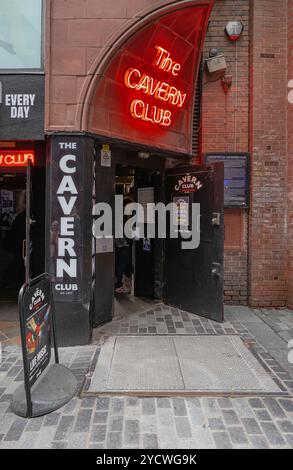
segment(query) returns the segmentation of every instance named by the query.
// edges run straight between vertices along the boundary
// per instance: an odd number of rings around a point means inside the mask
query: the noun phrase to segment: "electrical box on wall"
[[[240,208],[245,209],[249,207],[249,161],[247,153],[211,153],[204,156],[204,160],[206,164],[209,164],[217,162],[224,162],[224,208]]]
[[[217,56],[211,57],[207,59],[206,60],[207,67],[209,72],[211,73],[223,70],[226,70],[227,66],[224,54],[218,54]]]

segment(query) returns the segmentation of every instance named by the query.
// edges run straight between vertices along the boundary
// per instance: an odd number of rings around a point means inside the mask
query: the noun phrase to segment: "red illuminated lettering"
[[[165,126],[167,126],[165,127],[170,126],[171,122],[171,112],[169,110],[165,110],[163,115],[163,119],[161,123],[161,125]]]
[[[159,88],[156,93],[156,98],[166,101],[168,98],[166,100],[167,93],[168,95],[168,89],[169,91],[170,87],[167,83],[161,83]]]
[[[182,94],[179,90],[177,97],[178,97],[178,104],[176,104],[180,107],[182,107],[184,103],[186,98],[186,94]]]
[[[157,50],[158,51],[155,59],[154,64],[155,66],[159,66],[159,64],[160,64],[163,57],[164,53],[167,54],[168,54],[166,50],[165,50],[159,46],[155,46],[155,47]]]
[[[152,106],[147,103],[145,103],[141,100],[133,100],[130,106],[130,110],[132,117],[148,122],[166,127],[170,126],[171,122],[171,112],[168,110],[164,110],[156,106]]]
[[[128,69],[125,75],[124,80],[125,85],[129,88],[133,88],[134,90],[137,86],[137,83],[131,83],[132,74],[133,75],[135,75],[139,77],[140,79],[141,75],[140,73],[137,69],[131,68],[129,69]]]
[[[149,94],[149,77],[145,74],[143,74],[139,82],[139,83],[136,88],[137,90],[141,90],[145,92],[147,94]]]
[[[140,100],[135,100],[131,103],[130,110],[131,114],[134,118],[138,119],[142,119],[143,117],[143,112],[142,114],[141,111],[139,115],[138,111],[140,107],[140,112],[144,107],[144,102]]]
[[[30,161],[33,165],[35,160],[35,156],[34,151],[28,151],[30,150],[26,151],[0,151],[0,166],[3,167],[22,167],[26,166],[28,161]]]
[[[137,69],[131,68],[126,71],[124,78],[124,83],[128,88],[135,89],[160,100],[168,102],[173,105],[178,107],[182,107],[186,98],[186,94],[179,90],[175,87],[168,84],[168,83],[157,80],[145,74],[141,74]],[[139,78],[138,82],[134,83],[134,77]]]
[[[175,105],[177,103],[178,91],[175,87],[171,86],[169,90],[168,99],[168,101]]]
[[[156,94],[159,87],[160,83],[159,81],[155,81],[152,77],[149,77],[149,94],[150,96],[154,96]]]
[[[161,124],[163,120],[164,114],[164,110],[160,108],[154,107],[157,109],[154,112],[153,118],[153,122],[157,124]]]
[[[157,53],[154,63],[154,65],[163,70],[167,72],[171,72],[174,76],[177,76],[179,71],[180,71],[181,67],[179,63],[172,60],[168,51],[159,46],[155,46],[158,52]]]
[[[177,107],[182,108],[187,95],[176,87],[166,82],[154,78],[146,73],[141,73],[137,68],[130,68],[126,70],[124,77],[124,83],[127,88],[138,91],[156,99]],[[130,109],[130,113],[133,118],[141,120],[165,127],[170,126],[172,121],[172,112],[169,110],[160,108],[160,107],[146,103],[142,100],[136,99],[131,102]],[[153,65],[158,68],[175,76],[177,76],[181,68],[180,64],[172,59],[170,53],[160,46],[156,46],[157,53]]]

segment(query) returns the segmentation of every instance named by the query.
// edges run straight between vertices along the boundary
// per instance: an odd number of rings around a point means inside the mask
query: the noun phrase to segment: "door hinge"
[[[212,221],[212,225],[217,226],[221,225],[220,224],[220,213],[218,212],[213,212]]]

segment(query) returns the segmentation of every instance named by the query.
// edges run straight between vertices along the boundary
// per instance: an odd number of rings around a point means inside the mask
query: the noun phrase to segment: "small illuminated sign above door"
[[[27,166],[28,161],[30,161],[32,165],[35,161],[35,152],[32,150],[18,151],[20,150],[8,151],[1,151],[0,149],[0,167],[5,167],[9,168],[16,167],[23,167]]]

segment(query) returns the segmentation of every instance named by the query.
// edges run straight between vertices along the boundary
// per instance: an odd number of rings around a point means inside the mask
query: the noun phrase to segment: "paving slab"
[[[277,384],[248,349],[239,336],[211,336],[207,335],[199,336],[114,336],[107,339],[102,347],[96,367],[87,393],[128,392],[135,392],[190,391],[200,392],[204,391],[223,392],[252,392],[277,393],[281,391]],[[178,415],[179,403],[175,410]]]
[[[284,349],[286,342],[277,334],[273,331],[271,327],[263,323],[262,324],[258,324],[246,323],[246,327],[248,331],[252,333],[255,338],[260,342],[261,345],[267,349]]]
[[[102,344],[111,336],[139,335],[168,336],[168,332],[176,330],[172,337],[199,336],[237,336],[242,338],[255,357],[261,358],[266,370],[278,378],[279,383],[288,386],[287,394],[265,394],[260,391],[252,396],[241,395],[226,397],[220,392],[216,392],[216,396],[206,396],[205,392],[197,396],[180,396],[148,398],[141,396],[123,395],[119,391],[112,396],[76,397],[57,412],[35,423],[26,420],[26,426],[11,412],[9,391],[19,384],[19,375],[16,367],[22,364],[20,348],[11,344],[3,347],[0,369],[0,449],[35,448],[88,448],[99,449],[140,447],[145,448],[175,449],[220,448],[293,448],[292,424],[293,420],[293,380],[286,378],[287,357],[288,349],[286,340],[293,332],[293,312],[288,310],[250,309],[243,307],[228,307],[224,323],[219,324],[162,304],[138,303],[132,301],[120,309],[119,315],[114,318],[113,322],[96,329],[94,335],[94,346],[70,348],[60,351],[61,362],[71,367],[80,376],[80,383],[85,379],[88,384],[94,370],[92,360],[98,356]],[[273,349],[268,344],[267,337],[260,334],[254,335],[254,325],[269,328],[282,342],[273,342]],[[213,347],[213,354],[217,355],[217,350]]]
[[[263,320],[257,316],[255,312],[248,307],[244,306],[237,306],[235,309],[235,306],[226,305],[225,307],[224,305],[224,315],[226,320],[236,320],[240,321],[244,324],[251,323],[262,324]]]

